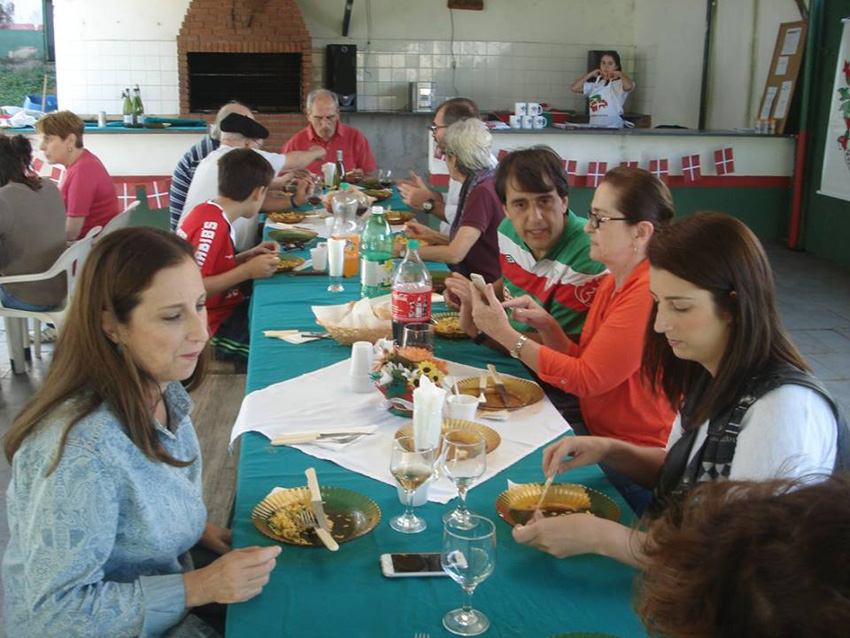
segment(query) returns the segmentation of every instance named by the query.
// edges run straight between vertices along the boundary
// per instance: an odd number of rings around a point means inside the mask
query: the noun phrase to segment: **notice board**
[[[807,21],[781,23],[759,110],[756,115],[756,119],[767,120],[774,119],[776,133],[783,133],[788,118],[806,44]]]

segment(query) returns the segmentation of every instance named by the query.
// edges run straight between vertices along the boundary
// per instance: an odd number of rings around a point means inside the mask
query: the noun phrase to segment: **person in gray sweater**
[[[0,134],[0,275],[13,275],[39,273],[48,270],[66,247],[65,232],[65,208],[59,191],[52,181],[35,176],[29,167],[32,159],[32,147],[29,140],[22,135],[11,137]],[[8,308],[36,311],[50,310],[61,304],[66,292],[66,278],[61,274],[47,281],[0,285],[0,305]]]

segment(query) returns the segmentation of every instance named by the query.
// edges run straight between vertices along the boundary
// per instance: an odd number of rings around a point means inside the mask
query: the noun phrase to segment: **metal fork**
[[[315,512],[311,509],[302,509],[297,514],[299,521],[304,525],[306,529],[313,529],[321,541],[330,551],[338,551],[338,546],[333,539],[330,533],[320,527]]]
[[[488,374],[483,374],[479,376],[479,388],[480,392],[478,398],[479,405],[487,402],[485,391],[487,387],[488,383]]]
[[[325,437],[319,440],[322,441],[327,441],[340,444],[346,444],[351,442],[365,435],[362,433],[355,433],[346,435],[330,437]]]
[[[413,638],[430,638],[430,633],[422,632],[416,632]]]

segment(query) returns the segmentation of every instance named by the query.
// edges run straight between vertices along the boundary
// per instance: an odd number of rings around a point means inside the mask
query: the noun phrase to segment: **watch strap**
[[[488,336],[484,332],[480,332],[477,336],[473,338],[473,342],[477,345],[481,345],[482,344],[487,340]]]
[[[519,359],[520,357],[521,351],[528,339],[527,335],[521,335],[518,339],[514,346],[510,349],[509,353],[512,358]]]

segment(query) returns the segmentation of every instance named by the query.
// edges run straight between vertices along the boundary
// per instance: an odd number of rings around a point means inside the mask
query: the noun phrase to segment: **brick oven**
[[[277,151],[289,137],[306,125],[303,109],[305,99],[311,88],[312,42],[296,0],[192,0],[185,16],[177,38],[180,109],[182,116],[212,119],[218,106],[232,99],[243,101],[256,111],[256,119],[270,130],[270,136],[266,143],[267,150]]]

